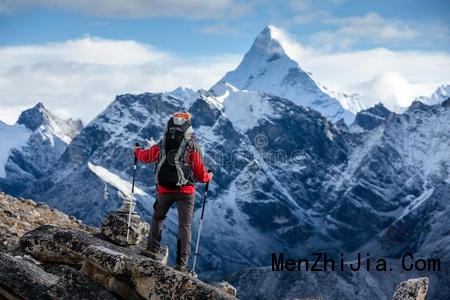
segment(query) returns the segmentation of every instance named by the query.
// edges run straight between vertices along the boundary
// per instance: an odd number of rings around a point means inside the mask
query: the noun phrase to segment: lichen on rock
[[[40,202],[37,203],[30,199],[16,198],[10,196],[0,191],[0,251],[11,253],[16,253],[19,249],[19,240],[25,233],[42,225],[47,224],[54,224],[63,227],[76,229],[93,234],[99,231],[95,228],[85,225],[79,220],[72,216],[69,216],[57,210],[51,209],[47,204]]]
[[[134,213],[131,214],[130,223],[129,236],[127,241],[127,234],[129,214],[127,212],[119,211],[116,212],[111,212],[106,216],[101,225],[100,229],[102,234],[110,241],[119,245],[125,246],[130,245],[135,245],[140,243],[147,236],[150,227],[148,223],[142,220],[138,214]]]
[[[112,294],[77,270],[63,265],[57,265],[42,267],[23,256],[13,256],[0,252],[0,298],[13,299],[116,299]]]
[[[159,253],[165,255],[155,261],[139,254],[140,248],[122,247],[100,239],[85,232],[63,228],[53,225],[45,225],[25,234],[20,241],[23,252],[30,254],[40,260],[49,263],[63,263],[81,266],[81,272],[117,296],[124,299],[234,299],[234,297],[185,273],[179,272],[172,268],[165,265],[168,253],[167,249]]]
[[[419,277],[421,278],[410,279],[406,281],[401,282],[397,287],[392,299],[395,300],[424,300],[426,296],[428,290],[429,282],[429,278],[425,277]]]
[[[97,229],[85,226],[79,221],[47,206],[43,203],[36,203],[31,200],[16,199],[0,192],[0,233],[6,232],[6,238],[1,234],[2,240],[7,247],[0,248],[0,298],[13,299],[181,299],[236,299],[234,287],[214,286],[167,266],[168,250],[166,246],[161,247],[158,257],[154,260],[141,255],[149,225],[135,217],[136,234],[133,239],[141,240],[141,244],[121,246],[119,242],[111,243],[111,237],[105,238],[105,232],[100,233]],[[124,218],[123,213],[112,212],[107,218],[111,228],[120,227],[121,229],[114,232],[115,236],[122,240],[127,237],[123,230]],[[11,248],[18,256],[2,253]]]

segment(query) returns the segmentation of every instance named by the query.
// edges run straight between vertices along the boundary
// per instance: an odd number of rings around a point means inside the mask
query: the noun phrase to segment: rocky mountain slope
[[[46,203],[40,202],[37,203],[30,199],[21,198],[17,199],[0,191],[0,252],[17,253],[19,250],[19,240],[25,233],[38,227],[45,224],[54,224],[59,226],[83,231],[92,234],[98,232],[95,228],[87,226],[73,216],[69,216],[55,209],[51,209]]]
[[[450,239],[447,220],[450,215],[449,205],[450,183],[450,99],[430,107],[415,101],[404,114],[390,116],[383,125],[373,130],[364,144],[364,151],[354,152],[354,159],[362,159],[357,169],[350,165],[345,169],[344,174],[333,188],[337,191],[340,183],[340,190],[344,190],[349,194],[341,198],[341,203],[335,211],[346,211],[356,203],[362,207],[358,210],[367,218],[373,215],[382,216],[380,222],[386,221],[386,225],[373,236],[364,248],[389,256],[396,257],[408,251],[419,252],[423,255],[449,260],[448,250],[450,245]],[[352,222],[366,223],[361,215],[354,218]],[[353,183],[351,177],[358,179],[357,183]],[[372,229],[366,227],[366,233]]]
[[[221,282],[214,285],[207,284],[186,273],[179,272],[167,266],[167,251],[155,260],[140,256],[143,244],[124,247],[111,243],[117,239],[111,235],[108,240],[94,228],[86,227],[79,221],[53,209],[49,210],[45,204],[34,202],[28,199],[16,199],[1,192],[0,197],[0,224],[7,238],[2,246],[14,245],[19,247],[7,247],[0,250],[0,298],[13,299],[161,299],[235,299],[236,290],[226,282]]]
[[[45,108],[42,103],[38,103],[36,106],[23,112],[14,126],[0,123],[0,134],[2,138],[0,141],[0,190],[16,195],[20,195],[38,179],[47,174],[52,170],[55,164],[71,141],[83,128],[81,121],[67,120],[63,120],[54,115]]]
[[[274,247],[290,247],[295,238],[294,232],[305,230],[301,225],[312,219],[306,211],[316,197],[307,191],[302,182],[293,182],[285,187],[286,177],[297,176],[301,172],[316,172],[315,166],[323,166],[316,176],[324,178],[326,166],[342,164],[346,159],[347,145],[341,133],[336,127],[317,112],[298,106],[287,100],[256,92],[237,91],[222,101],[210,95],[202,95],[192,100],[191,111],[196,136],[205,149],[207,165],[215,171],[216,179],[211,186],[211,201],[207,209],[208,218],[222,221],[205,225],[206,246],[201,254],[205,257],[199,267],[208,262],[208,268],[230,270],[255,263],[263,264],[265,253]],[[144,94],[139,96],[125,95],[119,97],[75,138],[57,164],[52,175],[38,182],[33,193],[41,199],[46,199],[50,206],[69,212],[91,224],[98,224],[104,216],[106,211],[119,207],[124,197],[131,196],[129,180],[132,172],[132,157],[130,153],[130,145],[145,138],[156,140],[160,138],[166,117],[172,112],[183,108],[186,103],[167,94]],[[151,167],[139,166],[136,197],[139,211],[146,217],[151,214],[152,197],[154,186]],[[253,105],[253,116],[246,125],[238,121],[236,113],[229,117],[223,112]],[[176,217],[171,213],[167,224],[169,231],[166,242],[170,245],[175,244]],[[223,240],[217,231],[225,233],[222,238],[227,236],[226,232],[235,232],[235,239]],[[256,254],[241,249],[255,249],[255,245],[263,245]],[[318,181],[307,183],[313,188],[319,188]],[[227,265],[225,258],[234,254],[232,262]],[[280,152],[283,157],[269,157],[272,153]],[[284,227],[294,231],[283,232]],[[303,189],[303,193],[298,193],[299,186]],[[247,99],[256,99],[249,104]],[[291,164],[295,168],[285,168]],[[42,192],[42,187],[50,187]],[[272,234],[273,229],[280,229]]]
[[[381,272],[362,270],[358,272],[352,272],[346,264],[343,271],[309,272],[302,271],[284,272],[273,272],[271,267],[246,269],[232,275],[228,279],[239,291],[238,296],[242,299],[294,299],[298,297],[317,297],[324,300],[345,299],[381,299],[385,300],[392,299],[447,299],[450,292],[450,281],[449,264],[446,263],[445,269],[440,272],[416,271],[403,271],[399,260],[388,259],[386,263],[397,271],[395,272]],[[414,289],[410,289],[403,297],[392,297],[396,289],[397,283],[414,277],[425,276],[429,277],[429,288],[426,298],[414,297]]]
[[[437,221],[448,215],[445,195],[448,190],[448,102],[434,106],[415,104],[405,114],[397,115],[378,107],[361,113],[357,123],[350,128],[336,126],[318,113],[296,105],[288,100],[254,92],[235,91],[223,100],[207,94],[185,103],[167,94],[124,95],[119,97],[71,143],[57,165],[55,172],[36,187],[49,186],[40,197],[47,199],[49,204],[69,212],[91,224],[98,224],[107,211],[119,207],[123,198],[130,195],[130,182],[133,161],[129,148],[135,141],[158,140],[165,122],[164,117],[190,103],[196,136],[205,149],[207,163],[217,174],[211,187],[210,200],[207,206],[202,257],[199,266],[205,276],[218,276],[215,270],[232,271],[245,266],[268,264],[267,253],[282,251],[289,253],[309,253],[317,249],[355,251],[367,244],[380,255],[395,255],[407,249],[420,251],[430,243],[442,243],[447,238],[445,224]],[[153,168],[139,165],[136,197],[140,213],[146,218],[150,216],[154,186],[152,175]],[[398,226],[417,233],[412,225],[423,219],[424,213],[428,224],[434,224],[431,241],[426,239],[432,231],[429,225],[421,227],[420,239],[414,234],[400,240],[393,234]],[[231,118],[226,115],[227,110],[237,106],[243,110],[251,105],[253,117],[244,126],[235,113]],[[164,243],[175,245],[176,216],[172,211],[169,215]],[[402,248],[393,248],[387,237],[399,243]],[[376,116],[377,122],[369,122],[366,116]],[[448,248],[444,245],[437,254],[443,255]],[[434,137],[430,148],[428,136]],[[197,218],[194,222],[194,233],[198,222]],[[252,97],[261,101],[251,101]]]

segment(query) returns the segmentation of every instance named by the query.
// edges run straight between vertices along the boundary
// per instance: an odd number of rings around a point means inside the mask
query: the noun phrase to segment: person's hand
[[[213,175],[213,172],[209,172],[207,173],[209,180],[210,181],[211,181],[213,177],[214,173]]]
[[[139,146],[134,146],[132,150],[133,150],[133,153],[136,153],[137,150],[142,148]]]

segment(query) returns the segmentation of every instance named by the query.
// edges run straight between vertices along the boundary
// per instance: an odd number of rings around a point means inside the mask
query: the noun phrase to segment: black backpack
[[[192,168],[187,162],[189,153],[194,148],[192,137],[193,131],[191,121],[184,118],[174,116],[171,117],[166,126],[163,138],[159,144],[160,149],[156,166],[155,175],[155,182],[165,188],[175,190],[181,189],[184,186],[194,184],[194,180]]]

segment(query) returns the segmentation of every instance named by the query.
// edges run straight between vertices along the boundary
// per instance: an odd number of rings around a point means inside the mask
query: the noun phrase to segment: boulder
[[[179,272],[157,261],[140,256],[131,256],[122,252],[113,250],[100,246],[88,246],[83,253],[85,262],[82,268],[82,272],[99,283],[109,290],[118,294],[121,298],[132,299],[234,299],[234,297],[185,273]]]
[[[126,253],[131,256],[141,256],[140,253],[142,246],[124,247],[119,246],[99,238],[98,236],[89,234],[85,232],[77,230],[65,228],[50,224],[46,224],[24,234],[20,240],[20,246],[22,251],[33,256],[42,262],[51,263],[59,263],[82,266],[84,260],[83,255],[83,251],[91,245],[102,246],[113,251],[118,251]],[[167,264],[168,254],[168,250],[166,246],[162,246],[158,256],[158,259],[161,264]]]
[[[134,213],[131,214],[131,219],[128,240],[127,239],[127,234],[129,214],[123,211],[118,211],[116,212],[111,212],[106,216],[101,225],[100,229],[102,234],[110,241],[116,244],[124,246],[131,245],[136,245],[145,239],[148,234],[150,226],[147,222],[143,221],[138,214]]]
[[[234,296],[236,296],[237,293],[236,288],[233,287],[229,282],[225,281],[218,281],[220,282],[215,282],[211,284],[213,286],[227,294]]]
[[[107,245],[107,242],[101,240],[91,235],[81,231],[65,228],[50,224],[46,224],[24,234],[20,240],[20,247],[25,253],[29,254],[43,262],[54,263],[62,263],[72,265],[81,265],[83,260],[81,253],[88,245],[96,244]]]
[[[400,283],[396,288],[396,290],[392,299],[395,300],[424,300],[426,296],[428,290],[429,282],[429,278],[425,277],[419,277],[421,278],[410,279],[406,281]]]
[[[63,265],[52,266],[46,267],[35,264],[32,260],[22,256],[18,256],[14,257],[0,252],[0,298],[3,299],[117,299],[101,286],[94,282],[77,270]]]
[[[236,298],[185,273],[179,272],[167,266],[168,249],[163,247],[155,261],[139,254],[141,250],[140,246],[122,247],[100,239],[85,232],[63,228],[53,225],[44,225],[25,234],[20,241],[22,250],[43,262],[52,263],[62,263],[81,266],[81,272],[91,279],[99,284],[118,297],[125,299],[234,299]]]

